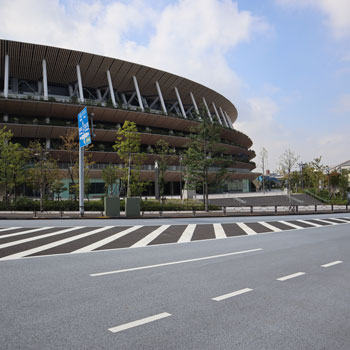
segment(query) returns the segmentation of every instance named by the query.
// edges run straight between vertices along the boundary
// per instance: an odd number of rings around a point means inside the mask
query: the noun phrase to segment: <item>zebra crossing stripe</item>
[[[292,223],[287,221],[278,221],[283,224],[291,227],[297,229],[303,229],[303,227]]]
[[[29,242],[45,238],[61,234],[75,230],[83,228],[84,227],[72,227],[70,228],[69,228],[53,232],[54,233],[49,233],[41,235],[28,238],[26,238],[19,240],[6,243],[0,245],[0,249],[9,247],[14,246],[20,244]],[[42,229],[50,229],[46,227]]]
[[[1,260],[9,260],[21,258],[26,256],[35,254],[39,252],[47,250],[58,246],[67,243],[98,233],[109,229],[115,227],[113,226],[107,226],[100,228],[84,233],[61,240],[57,241],[47,244],[34,248],[7,256],[0,259]],[[83,227],[79,227],[77,228],[81,228]]]
[[[217,224],[213,224],[215,236],[216,239],[221,238],[225,238],[227,237],[225,232],[221,224],[219,223],[215,223]]]
[[[184,231],[178,241],[178,243],[190,242],[192,238],[194,231],[197,225],[195,224],[189,224]]]
[[[155,230],[153,231],[142,239],[137,242],[130,247],[136,248],[137,247],[142,247],[146,246],[156,238],[164,231],[171,226],[169,225],[162,225]]]
[[[282,231],[282,230],[266,222],[257,222],[261,225],[273,231],[274,232],[278,232]]]
[[[330,218],[333,220],[337,220],[344,223],[350,223],[348,222],[350,221],[339,218]]]
[[[89,252],[93,250],[97,249],[109,243],[126,235],[144,226],[140,225],[137,225],[132,227],[131,227],[115,234],[111,236],[91,244],[87,246],[81,248],[70,253],[80,253]]]
[[[248,235],[254,235],[258,233],[256,232],[244,223],[237,223],[238,226]]]
[[[307,221],[308,220],[296,220],[299,222],[306,224],[311,225],[315,227],[321,227],[322,225]]]
[[[10,227],[6,228],[0,229],[0,232],[11,230],[18,229],[21,227]]]
[[[44,230],[52,229],[54,227],[40,227],[42,228],[37,228],[29,230],[13,233],[7,234],[0,237],[0,239],[5,238],[7,238],[20,235],[36,232],[38,232]],[[0,247],[1,249],[1,244]]]
[[[337,225],[337,223],[329,221],[322,219],[314,219],[314,220],[324,223],[333,225]]]

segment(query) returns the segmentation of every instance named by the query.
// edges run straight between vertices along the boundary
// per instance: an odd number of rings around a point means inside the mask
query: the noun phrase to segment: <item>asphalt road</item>
[[[349,216],[349,213],[334,213],[330,214],[309,214],[293,216],[294,215],[262,216],[227,217],[212,217],[176,218],[167,218],[137,219],[57,219],[51,219],[47,220],[43,219],[23,220],[0,220],[0,227],[29,227],[48,226],[61,227],[82,226],[93,227],[115,225],[120,226],[143,225],[147,226],[158,225],[177,225],[192,224],[219,223],[242,222],[274,221],[279,220],[308,219],[332,217],[340,217]]]
[[[149,246],[136,249],[125,249],[92,253],[0,261],[0,339],[1,349],[228,349],[350,349],[349,323],[350,315],[350,224],[339,225],[235,237],[170,245]],[[15,226],[23,226],[17,222]]]

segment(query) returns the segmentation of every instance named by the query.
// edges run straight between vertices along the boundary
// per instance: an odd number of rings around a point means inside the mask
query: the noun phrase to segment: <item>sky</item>
[[[257,156],[255,160],[259,171],[260,159],[259,155],[263,147],[268,151],[267,168],[273,171],[279,168],[280,157],[286,149],[292,150],[299,158],[299,162],[308,162],[321,155],[323,164],[332,166],[350,159],[350,0],[133,0],[0,0],[0,38],[68,48],[109,56],[143,64],[183,76],[203,84],[221,93],[235,105],[238,111],[238,117],[234,127],[250,136]]]

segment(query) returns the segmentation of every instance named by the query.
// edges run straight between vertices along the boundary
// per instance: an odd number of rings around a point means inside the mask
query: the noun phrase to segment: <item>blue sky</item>
[[[334,165],[349,159],[350,99],[350,0],[344,0],[186,0],[169,1],[115,0],[104,1],[90,0],[35,0],[0,0],[1,11],[0,16],[0,38],[39,43],[87,51],[139,62],[184,76],[209,86],[225,95],[237,106],[239,114],[235,127],[249,135],[254,143],[253,148],[258,155],[263,146],[269,151],[268,164],[271,170],[278,169],[280,156],[288,147],[300,157],[300,161],[306,162],[322,155],[325,164]]]

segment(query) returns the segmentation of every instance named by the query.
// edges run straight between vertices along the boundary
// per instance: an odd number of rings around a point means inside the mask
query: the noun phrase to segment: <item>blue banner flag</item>
[[[88,115],[86,107],[78,114],[78,118],[79,138],[79,142],[80,148],[88,145],[91,143],[90,128],[89,129]]]

